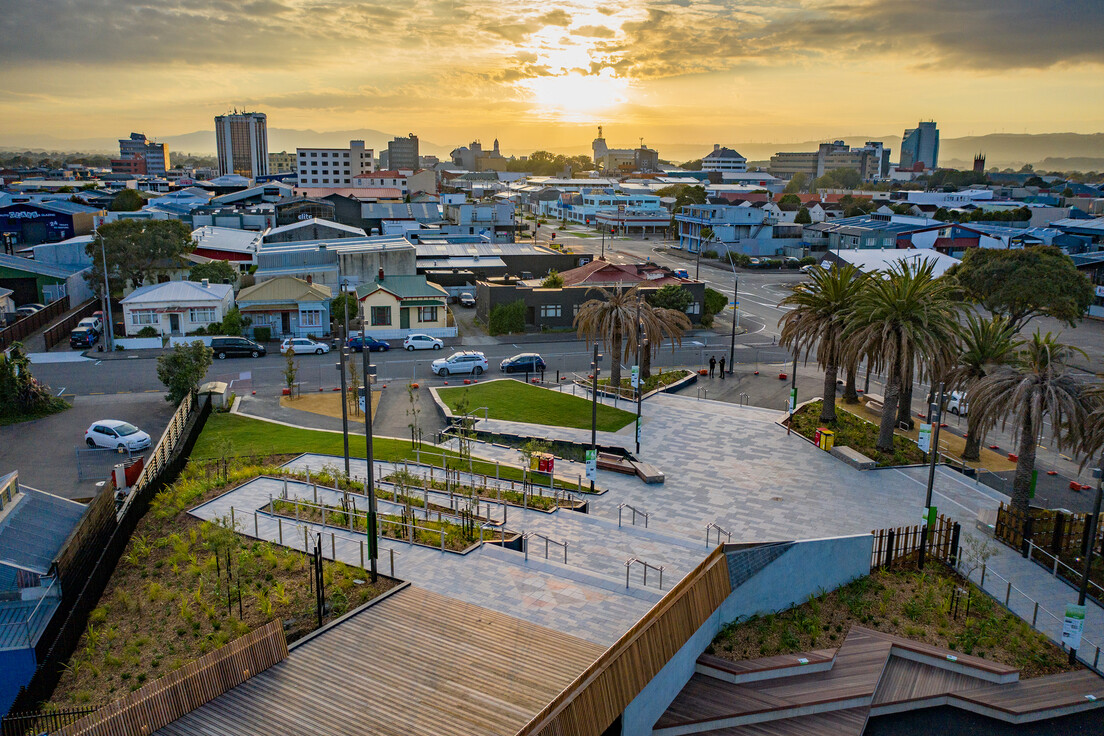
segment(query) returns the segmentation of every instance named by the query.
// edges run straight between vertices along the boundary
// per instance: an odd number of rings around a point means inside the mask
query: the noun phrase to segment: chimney
[[[205,278],[204,277],[201,281],[201,286],[205,289],[209,288],[209,279]]]
[[[385,280],[385,275],[384,270],[381,266],[378,271],[378,281],[382,281],[381,282]]]
[[[307,273],[306,280],[306,281],[308,285],[312,285],[313,283],[313,279],[312,275],[308,274]]]
[[[716,144],[715,142],[714,147],[714,152],[716,152],[720,150],[720,144]]]

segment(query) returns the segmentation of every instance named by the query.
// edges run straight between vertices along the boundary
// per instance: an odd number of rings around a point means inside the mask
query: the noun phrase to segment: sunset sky
[[[5,135],[47,134],[69,138],[124,136],[133,129],[164,137],[213,127],[212,117],[233,107],[264,110],[272,127],[329,130],[368,128],[403,134],[409,131],[443,145],[500,137],[508,154],[590,141],[596,124],[605,124],[613,143],[796,141],[843,135],[897,133],[921,119],[937,119],[944,137],[1001,132],[1099,132],[1104,128],[1104,1],[1062,1],[1026,0],[874,0],[852,3],[788,0],[680,0],[540,3],[509,0],[1,0],[0,145]]]

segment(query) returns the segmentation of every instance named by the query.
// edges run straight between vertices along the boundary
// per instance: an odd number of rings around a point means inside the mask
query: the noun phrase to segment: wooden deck
[[[854,626],[839,649],[755,659],[732,663],[704,654],[698,659],[697,672],[654,725],[653,734],[668,736],[694,733],[715,736],[859,736],[870,716],[949,705],[1012,723],[1043,720],[1104,706],[1104,679],[1086,670],[1020,682],[1015,668]],[[808,664],[797,664],[799,658],[808,659]]]
[[[165,736],[233,736],[258,732],[271,736],[300,736],[307,733],[392,735],[431,734],[454,736],[515,733],[604,652],[603,647],[503,614],[410,586],[343,620],[293,649],[284,661],[155,733]]]

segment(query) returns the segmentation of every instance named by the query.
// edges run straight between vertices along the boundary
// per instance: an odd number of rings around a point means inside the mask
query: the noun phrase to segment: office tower
[[[935,121],[919,122],[916,128],[905,130],[902,143],[900,169],[913,169],[917,164],[921,164],[923,168],[935,170],[938,165],[939,141],[939,134]]]
[[[231,114],[216,116],[215,126],[219,168],[219,175],[235,174],[251,179],[268,174],[267,118],[264,113],[235,111]]]
[[[419,166],[419,142],[417,136],[411,133],[406,137],[397,137],[388,143],[388,159],[387,168],[394,170],[417,170]]]

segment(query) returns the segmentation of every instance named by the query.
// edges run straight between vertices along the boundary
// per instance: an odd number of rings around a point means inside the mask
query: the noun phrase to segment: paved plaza
[[[644,402],[641,458],[666,473],[666,483],[650,485],[632,476],[599,470],[597,484],[604,494],[589,497],[589,514],[564,510],[548,513],[508,507],[508,529],[540,534],[568,544],[568,562],[563,564],[562,550],[554,545],[546,562],[543,541],[534,537],[528,562],[521,553],[488,546],[463,556],[383,539],[381,557],[386,573],[390,547],[396,550],[395,575],[418,585],[604,644],[612,643],[663,595],[652,572],[644,589],[639,566],[633,565],[631,587],[624,584],[625,561],[634,557],[664,568],[664,590],[690,571],[707,554],[706,533],[711,524],[713,545],[719,526],[734,543],[783,541],[868,533],[874,529],[918,524],[925,496],[927,467],[858,471],[778,425],[782,412],[660,393]],[[985,588],[1004,600],[1006,580],[1013,581],[1012,609],[1030,619],[1035,599],[1041,604],[1040,628],[1057,639],[1061,623],[1049,619],[1045,611],[1060,613],[1077,592],[1003,545],[993,543],[997,554],[990,560]],[[982,536],[975,526],[979,509],[995,509],[1003,496],[942,467],[936,472],[933,501],[940,511],[960,522],[966,535]],[[260,479],[195,510],[204,519],[226,516],[230,505],[251,511],[264,505],[280,481]],[[488,430],[575,441],[589,441],[589,431],[488,420],[479,423]],[[523,457],[515,448],[475,442],[473,454],[492,461],[520,465]],[[1094,644],[1104,642],[1104,612],[1091,605],[1084,636]],[[338,558],[359,565],[359,542],[355,535],[337,533]],[[340,464],[334,457],[305,455],[288,465],[299,472]],[[557,477],[574,482],[583,471],[581,464],[558,460]],[[274,523],[260,519],[259,536],[274,540]],[[599,439],[626,446],[632,437],[616,433]],[[634,528],[630,523],[631,507],[649,515],[646,530],[640,515]],[[351,474],[364,477],[365,461],[352,460]],[[500,520],[503,507],[492,504],[489,517]]]

